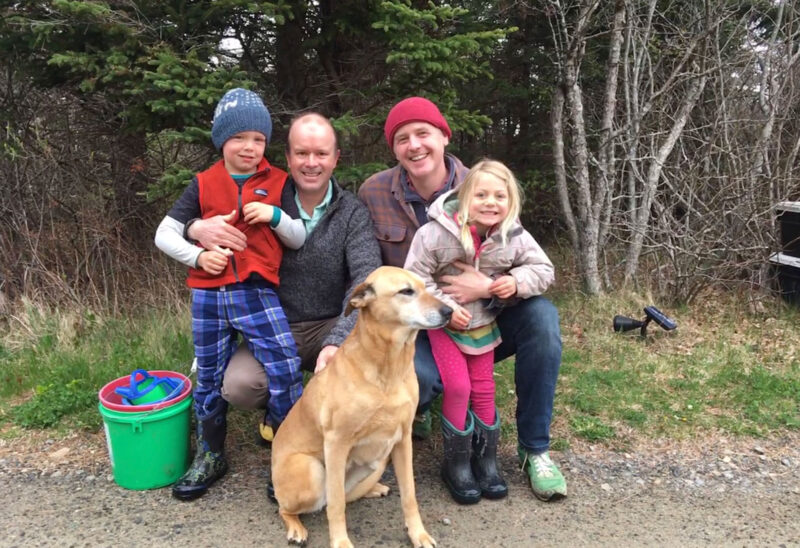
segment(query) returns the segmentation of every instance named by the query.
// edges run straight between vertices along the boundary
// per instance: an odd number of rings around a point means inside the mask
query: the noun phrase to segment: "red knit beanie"
[[[450,138],[452,133],[445,119],[435,104],[429,100],[421,97],[411,97],[403,100],[396,104],[390,111],[387,117],[384,128],[385,135],[389,148],[393,150],[393,141],[394,135],[399,128],[403,125],[410,122],[426,122],[441,130],[446,137]]]

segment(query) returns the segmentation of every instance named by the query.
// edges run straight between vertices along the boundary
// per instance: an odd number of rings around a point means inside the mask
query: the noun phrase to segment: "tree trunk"
[[[650,218],[650,213],[655,193],[665,161],[672,151],[685,126],[691,112],[704,88],[707,77],[703,75],[695,79],[681,104],[677,115],[667,137],[658,149],[656,156],[650,163],[644,185],[643,195],[635,212],[632,239],[627,251],[624,280],[627,285],[636,274],[645,236],[647,232]]]

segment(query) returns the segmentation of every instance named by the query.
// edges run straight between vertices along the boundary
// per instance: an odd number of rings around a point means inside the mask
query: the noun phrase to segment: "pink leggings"
[[[487,425],[493,425],[495,420],[495,385],[493,376],[494,354],[492,350],[479,355],[464,354],[446,332],[442,329],[428,331],[433,356],[438,368],[444,388],[443,395],[442,414],[452,425],[460,430],[464,430],[468,406],[471,401],[473,411],[478,418]]]

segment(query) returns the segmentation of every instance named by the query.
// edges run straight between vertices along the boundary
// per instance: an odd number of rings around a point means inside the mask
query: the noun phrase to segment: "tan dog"
[[[380,267],[353,291],[346,313],[359,308],[359,316],[354,329],[338,350],[326,368],[312,378],[276,434],[272,447],[272,479],[280,515],[286,524],[289,543],[306,543],[308,532],[299,519],[299,514],[316,511],[326,506],[331,547],[351,547],[345,520],[345,503],[364,497],[386,496],[390,489],[379,482],[390,457],[397,477],[406,527],[413,546],[430,548],[436,544],[423,526],[416,499],[412,465],[411,426],[418,402],[418,386],[413,364],[415,341],[418,330],[445,326],[453,310],[426,292],[422,281],[414,274],[396,267]]]

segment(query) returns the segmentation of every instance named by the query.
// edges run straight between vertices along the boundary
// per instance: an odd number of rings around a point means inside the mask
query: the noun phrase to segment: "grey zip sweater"
[[[280,283],[278,294],[289,323],[340,317],[335,326],[322,345],[340,345],[355,325],[357,314],[353,313],[346,318],[343,313],[346,302],[355,286],[364,281],[368,274],[381,265],[380,251],[369,212],[364,204],[352,193],[341,188],[334,180],[331,202],[314,230],[308,235],[302,247],[296,250],[285,249],[280,268]],[[300,217],[295,200],[295,187],[293,179],[289,176],[284,187],[281,201],[282,209],[295,220]]]

